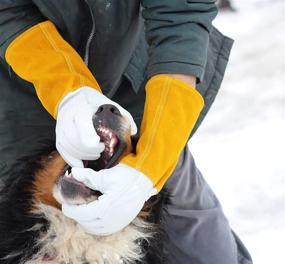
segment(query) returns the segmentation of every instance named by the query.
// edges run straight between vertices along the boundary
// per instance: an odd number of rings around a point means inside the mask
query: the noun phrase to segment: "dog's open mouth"
[[[122,136],[117,133],[112,129],[106,126],[100,125],[96,128],[96,131],[99,137],[101,142],[104,143],[105,147],[104,151],[101,154],[100,158],[94,161],[84,161],[84,166],[88,168],[90,168],[96,171],[109,168],[115,165],[125,150],[126,148],[126,144],[122,138]]]
[[[100,138],[100,141],[105,144],[105,148],[101,155],[99,159],[91,161],[83,160],[84,167],[99,171],[99,170],[109,168],[115,165],[120,158],[126,147],[126,144],[120,135],[110,128],[106,126],[100,125],[96,129],[97,134]],[[57,181],[57,185],[60,189],[58,195],[54,194],[59,202],[63,199],[65,203],[73,204],[77,204],[88,203],[94,201],[102,194],[89,188],[83,183],[78,181],[72,176],[71,169],[67,164],[64,169],[63,174],[59,177]]]
[[[66,166],[64,175],[60,176],[57,181],[57,185],[60,186],[60,197],[56,197],[60,200],[64,197],[65,202],[71,204],[79,204],[88,203],[93,201],[97,199],[101,194],[99,191],[96,191],[89,188],[83,183],[79,181],[74,178],[71,172],[71,168],[68,166]]]

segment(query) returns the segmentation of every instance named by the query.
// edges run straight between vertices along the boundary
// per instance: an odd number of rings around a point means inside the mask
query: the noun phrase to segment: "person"
[[[90,0],[82,1],[1,0],[0,5],[0,87],[1,91],[0,128],[1,177],[8,177],[4,172],[16,160],[38,146],[44,138],[55,139],[58,151],[71,166],[74,177],[91,187],[103,193],[99,201],[79,206],[62,205],[64,214],[78,222],[87,232],[98,235],[107,235],[122,229],[134,219],[147,199],[165,187],[170,193],[170,200],[164,211],[163,225],[168,238],[165,242],[166,263],[223,264],[252,263],[250,256],[240,240],[231,230],[219,202],[195,165],[193,158],[185,144],[202,122],[214,99],[223,77],[232,44],[230,40],[213,27],[211,23],[218,11],[213,0],[140,0]],[[105,149],[92,125],[92,117],[99,105],[105,103],[116,105],[129,122],[131,134],[136,138],[135,152],[127,156],[115,167],[97,172],[83,167],[82,160],[97,159]]]

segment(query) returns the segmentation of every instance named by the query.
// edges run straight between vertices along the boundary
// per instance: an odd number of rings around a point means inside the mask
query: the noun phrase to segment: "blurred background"
[[[285,258],[285,92],[285,0],[221,0],[219,4],[223,7],[214,23],[219,30],[235,40],[230,60],[222,86],[216,100],[205,121],[189,144],[198,165],[204,176],[219,198],[232,227],[239,235],[252,255],[254,264],[285,264]]]

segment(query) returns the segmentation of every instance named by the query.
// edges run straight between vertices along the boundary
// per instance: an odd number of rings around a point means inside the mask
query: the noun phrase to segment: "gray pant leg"
[[[246,249],[236,235],[232,232],[228,222],[223,212],[220,204],[213,192],[203,178],[200,172],[196,167],[192,156],[189,150],[185,149],[174,172],[165,185],[170,194],[169,203],[164,211],[163,216],[164,228],[167,234],[166,250],[168,254],[169,263],[180,264],[252,264],[251,258]]]

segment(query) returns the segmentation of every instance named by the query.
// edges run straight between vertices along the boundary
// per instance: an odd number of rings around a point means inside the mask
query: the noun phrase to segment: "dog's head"
[[[153,235],[154,227],[152,223],[158,219],[152,212],[157,209],[158,199],[146,202],[137,218],[122,231],[107,237],[97,237],[84,232],[77,223],[60,212],[62,203],[77,204],[88,203],[97,199],[100,193],[90,189],[69,175],[70,168],[54,148],[54,142],[43,151],[28,156],[13,169],[10,176],[11,180],[7,185],[10,191],[0,192],[3,198],[0,202],[0,233],[4,235],[0,243],[0,259],[7,260],[7,263],[43,263],[51,259],[51,263],[86,263],[99,263],[136,262],[144,258],[144,252],[151,256],[153,251],[156,258],[158,250],[149,250],[149,242]],[[131,152],[131,145],[130,124],[113,105],[102,105],[93,116],[93,126],[105,146],[105,150],[97,161],[84,161],[85,166],[97,170],[111,167],[117,164],[123,156]],[[160,263],[155,260],[153,263]]]
[[[92,190],[74,178],[71,173],[71,169],[59,155],[52,155],[44,170],[39,173],[36,178],[37,189],[41,191],[38,192],[38,200],[46,204],[52,205],[59,208],[61,203],[76,204],[81,204],[90,202],[96,200],[101,193],[97,191]],[[100,140],[106,146],[99,159],[91,161],[83,161],[85,167],[90,168],[97,171],[103,169],[109,168],[115,165],[127,154],[131,152],[131,128],[128,119],[121,115],[121,114],[117,107],[109,104],[101,105],[93,117],[93,126],[100,138]]]

